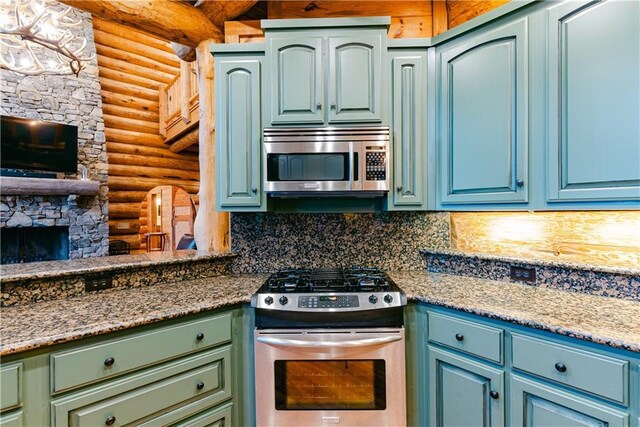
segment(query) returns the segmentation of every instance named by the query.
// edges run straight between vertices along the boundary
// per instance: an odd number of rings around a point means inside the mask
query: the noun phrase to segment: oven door
[[[362,190],[362,168],[360,164],[363,160],[359,151],[359,145],[352,142],[304,142],[294,143],[265,143],[265,191],[269,193],[332,192],[345,192]]]
[[[353,426],[397,426],[406,425],[404,328],[377,328],[373,329],[344,330],[255,330],[256,416],[258,426],[315,426],[330,425]]]

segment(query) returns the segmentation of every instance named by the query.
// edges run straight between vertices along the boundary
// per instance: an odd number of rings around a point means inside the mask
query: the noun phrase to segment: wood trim
[[[448,30],[448,17],[447,0],[433,0],[432,5],[433,10],[432,13],[432,36],[438,35]]]

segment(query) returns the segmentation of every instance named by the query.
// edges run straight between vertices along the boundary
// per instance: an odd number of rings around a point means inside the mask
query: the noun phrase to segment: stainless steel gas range
[[[406,424],[405,381],[405,361],[403,317],[403,306],[407,304],[405,295],[385,273],[377,269],[351,268],[347,269],[320,269],[286,270],[273,274],[252,297],[252,305],[256,310],[256,328],[254,332],[257,426],[401,426]]]

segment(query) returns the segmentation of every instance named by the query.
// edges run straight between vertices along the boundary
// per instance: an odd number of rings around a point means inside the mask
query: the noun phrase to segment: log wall
[[[94,17],[93,23],[99,70],[109,165],[109,230],[111,239],[121,239],[130,243],[132,251],[142,249],[138,232],[145,232],[146,224],[140,224],[141,205],[148,191],[159,185],[175,185],[183,188],[194,197],[199,189],[198,152],[186,151],[178,154],[170,151],[159,133],[159,87],[174,80],[180,69],[179,61],[167,42],[145,33]]]
[[[559,261],[626,267],[640,268],[640,211],[576,211],[572,212],[549,212],[521,213],[491,212],[451,213],[451,248],[467,252],[492,254]]]

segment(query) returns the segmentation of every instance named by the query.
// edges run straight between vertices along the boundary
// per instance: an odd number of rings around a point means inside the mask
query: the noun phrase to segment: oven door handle
[[[351,348],[385,344],[402,340],[401,335],[390,335],[392,336],[340,341],[327,341],[305,340],[287,339],[263,336],[257,337],[257,341],[267,344],[291,347],[313,347],[317,348],[334,347]]]

